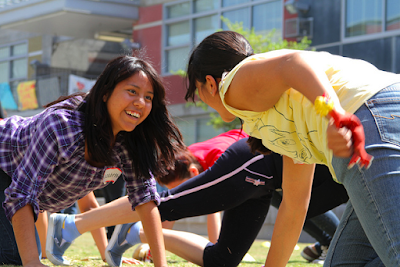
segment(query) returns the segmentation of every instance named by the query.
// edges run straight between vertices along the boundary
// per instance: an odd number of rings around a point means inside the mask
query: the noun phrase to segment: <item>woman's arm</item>
[[[215,213],[207,215],[207,226],[209,241],[215,244],[218,240],[219,234],[220,234],[221,224],[221,214],[222,213],[219,212]]]
[[[100,253],[103,260],[105,260],[105,250],[108,244],[106,233],[104,227],[102,227],[91,231],[92,236]],[[100,207],[100,206],[97,201],[93,192],[92,192],[87,195],[81,199],[77,201],[79,208],[80,212],[83,213],[90,210]]]
[[[42,259],[47,258],[46,253],[46,240],[48,224],[47,210],[39,213],[38,218],[35,224],[36,228],[38,232],[39,237],[41,244],[42,255]]]
[[[23,266],[45,266],[40,262],[39,257],[35,235],[34,217],[33,212],[31,205],[27,204],[27,205],[23,207],[16,211],[12,218],[12,223],[16,241],[18,246],[19,253],[23,264]]]
[[[144,204],[140,205],[135,208],[139,215],[141,220],[147,241],[150,246],[154,264],[155,267],[167,266],[165,251],[164,240],[163,236],[160,215],[158,209],[155,203],[151,201]]]
[[[285,50],[284,52],[276,53],[272,52],[268,53],[268,58],[248,62],[241,67],[235,75],[226,94],[225,99],[228,104],[236,108],[260,112],[267,110],[273,107],[285,91],[292,88],[300,92],[313,103],[317,97],[327,93],[335,103],[335,107],[340,113],[344,113],[336,94],[333,89],[324,71],[319,65],[312,63],[317,61],[314,57],[319,56],[314,52]]]
[[[294,164],[293,160],[283,155],[283,175],[282,180],[283,198],[280,206],[278,212],[271,241],[271,246],[265,263],[265,267],[273,267],[286,266],[300,235],[303,226],[307,211],[310,197],[315,164]]]

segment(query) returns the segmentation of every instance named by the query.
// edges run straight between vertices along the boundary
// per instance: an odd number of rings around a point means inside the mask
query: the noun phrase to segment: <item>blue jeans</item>
[[[338,179],[345,187],[349,196],[349,201],[331,244],[324,266],[379,266],[396,267],[400,266],[400,82],[382,90],[366,102],[355,114],[362,122],[366,138],[366,151],[374,157],[371,167],[367,170],[354,167],[347,171],[349,159],[339,158],[333,158],[333,165]]]
[[[0,265],[7,264],[18,265],[22,265],[22,262],[18,250],[12,226],[10,222],[6,217],[3,207],[0,205]],[[11,178],[0,169],[0,204],[3,203],[5,198],[4,190],[9,186],[11,182]],[[39,258],[41,258],[41,249],[39,237],[35,227],[37,247],[39,255]]]

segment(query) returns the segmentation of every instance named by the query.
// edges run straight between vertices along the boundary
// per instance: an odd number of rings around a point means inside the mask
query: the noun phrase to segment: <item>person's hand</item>
[[[352,141],[352,134],[350,130],[345,127],[339,128],[336,127],[333,121],[333,119],[331,119],[328,126],[327,131],[327,139],[328,143],[327,144],[329,149],[331,149],[336,157],[341,157],[346,158],[352,156],[353,152]]]
[[[127,264],[133,264],[131,265],[141,264],[142,262],[138,260],[131,258],[122,257],[122,263]]]
[[[354,114],[344,113],[339,113],[334,109],[328,113],[332,119],[333,119],[334,123],[337,128],[341,128],[345,127],[349,129],[352,134],[353,148],[353,153],[350,161],[348,167],[350,170],[354,165],[358,163],[362,169],[364,166],[367,170],[372,162],[373,157],[365,151],[365,139],[364,130],[362,125],[358,118]]]

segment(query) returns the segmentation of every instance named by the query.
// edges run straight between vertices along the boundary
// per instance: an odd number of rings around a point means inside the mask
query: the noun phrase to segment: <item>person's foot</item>
[[[328,249],[328,247],[326,246],[321,245],[321,254],[319,258],[312,261],[312,263],[320,264],[323,265],[327,255]]]
[[[318,250],[319,245],[318,243],[314,243],[314,244],[308,246],[304,248],[302,252],[301,251],[301,256],[305,259],[310,262],[312,262],[320,257],[322,252]]]
[[[48,225],[48,229],[46,241],[46,255],[49,260],[55,265],[70,265],[70,262],[62,256],[64,253],[71,244],[71,242],[67,242],[62,236],[62,230],[65,219],[68,215],[62,214],[55,214],[50,215]]]
[[[138,229],[130,229],[133,228],[141,228],[141,223],[130,223],[116,226],[114,230],[113,234],[106,249],[105,254],[107,263],[111,266],[121,266],[122,262],[122,256],[125,251],[136,244],[128,243],[127,238],[128,232],[133,231],[139,233]],[[139,241],[141,239],[138,237]]]
[[[153,261],[149,245],[145,243],[141,244],[139,244],[133,253],[133,258],[143,262],[147,262],[152,263]]]

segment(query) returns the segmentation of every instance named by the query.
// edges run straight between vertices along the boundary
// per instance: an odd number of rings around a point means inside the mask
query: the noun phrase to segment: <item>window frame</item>
[[[222,29],[223,23],[220,18],[224,12],[240,9],[247,8],[249,13],[247,25],[253,27],[252,23],[253,17],[253,11],[252,7],[261,4],[278,1],[281,1],[282,9],[282,31],[283,29],[284,0],[250,0],[246,2],[231,6],[225,7],[222,6],[222,0],[218,0],[217,6],[219,7],[214,10],[203,11],[195,13],[195,5],[194,0],[179,0],[163,4],[162,32],[161,57],[162,75],[165,76],[175,75],[169,72],[168,67],[168,52],[174,49],[188,47],[189,52],[195,47],[195,25],[194,21],[199,18],[216,15],[219,18],[218,23],[218,28],[214,30]],[[189,42],[182,44],[169,46],[167,45],[168,39],[167,33],[168,25],[184,21],[189,19],[190,35]],[[171,18],[167,18],[167,11],[169,7],[178,4],[184,3],[185,2],[190,2],[190,14],[179,17]],[[283,38],[283,31],[281,34],[281,38]]]
[[[21,59],[29,59],[29,50],[28,41],[26,40],[22,40],[24,41],[21,41],[0,45],[0,48],[8,47],[9,49],[9,54],[7,57],[0,59],[0,63],[7,62],[8,72],[8,78],[7,83],[11,84],[12,83],[14,82],[27,80],[28,76],[28,66],[29,62],[27,62],[26,69],[26,75],[20,77],[12,78],[12,66],[11,62]],[[18,55],[15,56],[11,55],[12,49],[12,47],[22,44],[25,44],[27,48],[26,53]]]
[[[357,35],[359,36],[351,36],[347,37],[346,35],[346,31],[347,23],[346,25],[347,8],[346,10],[347,4],[347,0],[341,0],[341,41],[343,44],[357,42],[361,42],[370,40],[381,39],[394,36],[400,34],[400,29],[394,30],[386,30],[387,21],[386,20],[386,12],[387,0],[382,0],[382,6],[383,4],[381,18],[382,20],[381,31],[376,33]]]

